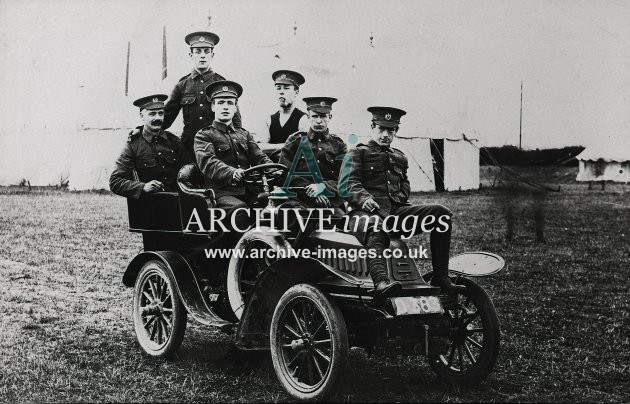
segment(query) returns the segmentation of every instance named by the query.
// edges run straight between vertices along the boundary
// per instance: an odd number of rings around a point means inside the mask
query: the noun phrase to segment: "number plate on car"
[[[440,313],[444,312],[443,308],[437,296],[423,296],[421,297],[411,296],[405,297],[395,297],[391,299],[397,315],[427,314]]]

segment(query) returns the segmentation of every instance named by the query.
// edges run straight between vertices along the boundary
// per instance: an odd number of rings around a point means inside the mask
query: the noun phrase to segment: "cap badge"
[[[159,101],[157,97],[154,97],[152,100],[152,102],[158,102]]]
[[[389,113],[385,115],[385,119],[387,120],[391,120],[391,113],[390,115]]]
[[[320,104],[321,106],[325,106],[326,105],[325,101],[321,101]]]
[[[222,89],[224,91],[228,91],[229,90],[227,86],[223,86]]]
[[[199,41],[204,42],[205,42],[205,37],[201,36],[200,38],[199,36]]]
[[[286,74],[283,74],[279,77],[282,79],[286,79]]]

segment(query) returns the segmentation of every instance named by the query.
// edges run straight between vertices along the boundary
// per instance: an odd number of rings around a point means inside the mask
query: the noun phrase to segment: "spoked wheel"
[[[275,261],[275,257],[269,255],[265,252],[280,250],[287,250],[291,248],[283,237],[269,229],[269,233],[261,235],[261,232],[252,232],[246,233],[235,247],[235,250],[243,250],[243,256],[239,258],[232,256],[228,267],[227,284],[228,296],[231,308],[237,319],[240,320],[246,304],[249,300],[260,275]]]
[[[299,284],[289,289],[280,299],[273,314],[271,329],[271,351],[273,363],[278,378],[288,393],[297,399],[308,400],[324,399],[334,393],[336,385],[344,374],[348,359],[348,342],[346,326],[338,306],[327,298],[318,288],[307,284]]]
[[[471,280],[464,278],[460,278],[457,283],[467,286],[466,291],[453,298],[452,302],[444,305],[446,315],[451,319],[451,331],[448,348],[445,355],[429,358],[429,363],[434,372],[441,378],[451,383],[464,385],[477,383],[484,379],[492,371],[499,352],[500,330],[499,322],[491,299],[483,289]]]
[[[174,282],[169,278],[163,263],[155,259],[144,264],[136,281],[134,289],[133,310],[134,327],[139,344],[146,353],[152,356],[166,357],[174,353],[180,346],[184,336],[187,320],[187,313],[176,292]]]

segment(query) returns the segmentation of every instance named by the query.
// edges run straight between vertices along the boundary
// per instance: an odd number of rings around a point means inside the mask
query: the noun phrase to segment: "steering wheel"
[[[249,184],[253,184],[259,186],[265,186],[276,181],[286,174],[288,170],[286,166],[276,163],[267,163],[251,167],[243,172],[243,181]]]

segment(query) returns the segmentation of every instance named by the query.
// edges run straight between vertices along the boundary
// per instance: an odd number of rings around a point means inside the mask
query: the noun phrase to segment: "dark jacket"
[[[372,140],[367,144],[360,144],[350,152],[352,167],[348,170],[344,170],[339,180],[340,187],[346,190],[351,195],[345,198],[353,209],[361,209],[365,201],[370,198],[374,199],[380,206],[379,213],[384,216],[389,214],[392,208],[392,204],[406,206],[410,192],[410,184],[407,177],[408,161],[404,153],[397,149],[388,147],[384,148]]]
[[[200,74],[197,70],[193,69],[191,73],[181,78],[174,88],[165,106],[165,115],[163,127],[165,129],[169,128],[175,120],[180,110],[183,110],[183,118],[184,126],[181,138],[185,140],[190,137],[194,137],[199,130],[211,124],[214,120],[214,114],[211,109],[211,103],[206,97],[206,87],[213,82],[222,80],[226,80],[223,76],[210,70]],[[234,127],[241,127],[241,117],[238,110],[233,121]]]
[[[159,180],[165,185],[165,191],[177,192],[177,173],[183,165],[189,162],[183,147],[178,137],[167,131],[163,131],[158,135],[152,136],[144,132],[140,126],[138,133],[129,135],[127,142],[116,162],[115,167],[110,176],[110,190],[119,195],[136,199],[140,197],[144,184],[152,180]]]
[[[214,190],[217,197],[227,195],[245,195],[245,187],[243,183],[237,184],[232,183],[233,175],[237,168],[245,169],[258,165],[272,162],[260,149],[250,133],[246,129],[236,128],[232,125],[227,126],[221,122],[215,121],[209,126],[199,131],[194,138],[194,147],[197,164],[204,175],[205,185]]]
[[[300,142],[304,139],[309,143],[318,167],[327,190],[335,194],[335,196],[329,198],[333,206],[338,207],[343,206],[343,200],[338,193],[338,180],[343,162],[343,157],[347,152],[347,145],[338,135],[331,134],[327,131],[322,134],[317,134],[309,130],[309,132],[298,132],[289,137],[282,150],[280,156],[279,163],[284,165],[290,169],[297,154],[299,156],[299,160],[293,172],[308,172],[310,171],[303,153],[299,153]],[[315,182],[313,177],[308,176],[306,177],[293,177],[289,186],[307,186]],[[311,205],[313,200],[302,192],[298,192],[298,198]]]

